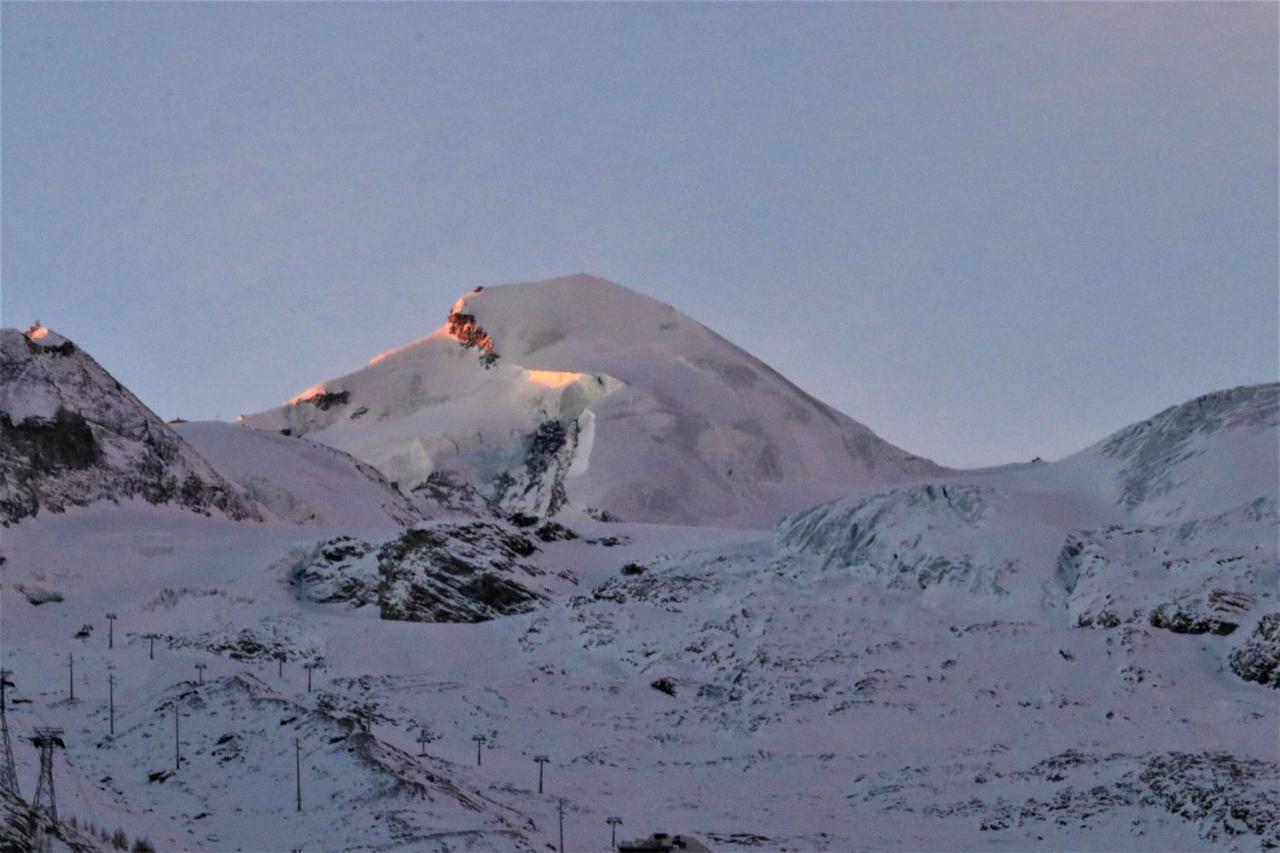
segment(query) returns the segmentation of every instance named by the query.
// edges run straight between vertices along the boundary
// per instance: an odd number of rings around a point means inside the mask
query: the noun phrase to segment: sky
[[[0,11],[0,322],[22,328],[37,319],[72,338],[163,417],[228,419],[265,408],[439,327],[457,295],[478,286],[590,271],[678,307],[899,446],[955,466],[1062,457],[1156,411],[1214,389],[1277,379],[1280,343],[1277,4],[329,4],[8,4]]]

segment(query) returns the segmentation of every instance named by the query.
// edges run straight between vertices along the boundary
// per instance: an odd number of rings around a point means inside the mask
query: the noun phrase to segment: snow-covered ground
[[[620,361],[582,362],[571,340],[523,341],[502,311],[487,313],[482,293],[468,299],[438,358],[479,359],[485,341],[509,342],[489,371],[508,370],[511,393],[530,394],[528,370],[551,371],[539,388],[566,389],[589,373],[623,383],[568,418],[579,426],[577,451],[561,455],[567,440],[514,470],[505,495],[482,494],[453,471],[401,492],[370,466],[308,438],[326,436],[328,414],[355,405],[376,372],[284,412],[291,434],[223,424],[163,424],[104,373],[91,383],[120,416],[91,418],[93,399],[61,396],[84,410],[85,446],[165,447],[178,470],[199,470],[241,509],[240,518],[152,493],[109,494],[115,476],[169,477],[162,466],[60,469],[6,456],[6,478],[77,498],[54,507],[41,494],[0,533],[0,652],[15,685],[8,710],[24,796],[33,793],[38,755],[27,739],[36,726],[62,726],[67,744],[54,765],[60,814],[173,849],[555,850],[563,802],[566,850],[606,850],[610,815],[623,818],[622,836],[688,832],[717,850],[977,849],[1186,850],[1280,846],[1280,556],[1278,548],[1280,385],[1230,389],[1176,406],[1060,462],[969,472],[928,469],[854,483],[836,494],[800,476],[775,485],[810,499],[775,526],[684,526],[593,519],[572,478],[590,472],[665,471],[602,440],[607,400],[642,382]],[[39,436],[58,414],[30,410],[27,387],[5,376],[6,421]],[[559,469],[570,502],[555,519],[533,518],[553,493]],[[759,482],[715,512],[769,503]],[[640,344],[617,322],[599,332],[623,350]],[[378,363],[420,357],[419,343]],[[108,678],[114,682],[115,734],[110,734]],[[10,337],[22,360],[42,355]],[[539,794],[537,754],[549,757]]]

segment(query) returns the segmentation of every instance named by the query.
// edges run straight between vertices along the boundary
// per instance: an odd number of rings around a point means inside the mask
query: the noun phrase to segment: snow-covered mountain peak
[[[41,324],[35,323],[23,334],[31,345],[47,348],[57,348],[71,345],[68,339]]]
[[[1169,408],[1121,430],[1062,461],[1023,473],[1022,479],[1058,490],[1099,498],[1119,513],[1148,522],[1163,523],[1177,519],[1207,517],[1229,512],[1259,497],[1275,497],[1280,486],[1280,456],[1277,451],[1280,428],[1280,384],[1269,383],[1216,391]]]
[[[439,472],[461,476],[505,509],[548,516],[564,510],[644,521],[748,525],[770,524],[783,514],[868,484],[892,483],[941,472],[938,466],[884,442],[867,428],[814,399],[756,359],[674,308],[603,279],[579,275],[478,289],[459,298],[438,330],[416,342],[385,352],[354,373],[316,385],[278,409],[243,418],[248,426],[303,435],[354,454],[409,491]]]
[[[159,418],[85,352],[47,327],[36,325],[24,333],[14,329],[0,329],[0,522],[7,524],[36,514],[43,508],[54,512],[103,500],[118,501],[137,497],[154,504],[175,504],[202,513],[216,512],[235,519],[261,519],[259,507],[218,473]]]

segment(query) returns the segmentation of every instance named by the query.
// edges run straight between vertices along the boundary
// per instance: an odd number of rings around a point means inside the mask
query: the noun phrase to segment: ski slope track
[[[441,330],[241,424],[165,424],[72,343],[50,333],[4,331],[2,472],[8,524],[0,533],[0,640],[21,798],[0,790],[0,842],[8,849],[103,850],[102,828],[169,850],[557,850],[562,807],[566,850],[607,850],[613,815],[623,838],[663,832],[690,834],[714,850],[1259,850],[1280,845],[1280,384],[1228,388],[1172,407],[1055,463],[948,471],[887,444],[676,311],[599,279],[575,277],[478,291],[462,298]],[[39,757],[29,738],[39,725],[65,730],[53,763],[61,825],[31,810]]]

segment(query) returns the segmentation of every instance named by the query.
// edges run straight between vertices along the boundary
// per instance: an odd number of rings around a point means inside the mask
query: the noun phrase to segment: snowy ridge
[[[340,451],[299,438],[290,438],[223,423],[175,423],[174,430],[210,463],[277,519],[299,523],[343,523],[357,527],[402,527],[422,519],[422,510],[373,468]]]
[[[6,525],[44,510],[57,512],[98,501],[117,501],[138,497],[154,504],[174,504],[204,514],[215,512],[234,519],[262,520],[260,507],[221,476],[160,419],[92,359],[70,341],[40,326],[23,333],[13,329],[0,329],[0,522]]]

